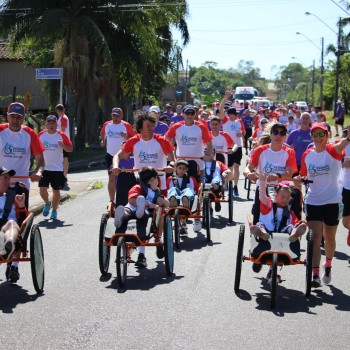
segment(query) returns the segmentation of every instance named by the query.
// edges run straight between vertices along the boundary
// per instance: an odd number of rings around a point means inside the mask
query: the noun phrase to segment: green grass
[[[325,111],[325,113],[327,116],[327,122],[332,126],[336,125],[335,124],[335,119],[333,119],[333,111]],[[345,116],[344,123],[344,127],[350,125],[350,115],[348,114],[346,115]]]
[[[97,181],[92,185],[92,189],[99,189],[103,188],[103,184],[102,181]]]

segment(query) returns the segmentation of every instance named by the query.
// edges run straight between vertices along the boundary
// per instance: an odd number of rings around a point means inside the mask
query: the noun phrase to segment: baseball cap
[[[143,167],[139,172],[139,176],[140,180],[144,183],[147,183],[152,177],[157,176],[159,176],[158,175],[157,171],[152,167],[148,166],[147,167]]]
[[[165,105],[166,108],[170,108],[168,107],[172,108],[172,105],[168,103],[168,104]]]
[[[10,176],[14,176],[16,174],[15,170],[9,170],[4,167],[0,167],[0,176],[2,175],[9,174]]]
[[[326,125],[322,123],[317,123],[313,125],[311,129],[311,133],[312,132],[316,129],[319,128],[327,132],[328,132],[328,129]]]
[[[275,123],[271,128],[270,132],[271,132],[279,128],[280,128],[286,131],[287,133],[287,129],[285,125],[281,123]]]
[[[237,115],[237,111],[236,108],[232,107],[230,107],[229,109],[228,107],[227,114],[230,114]]]
[[[176,108],[177,111],[182,111],[182,107],[183,109],[182,105],[177,105]]]
[[[189,110],[193,110],[195,113],[196,110],[194,106],[192,105],[186,105],[185,107],[184,105],[183,111],[184,113]]]
[[[46,121],[48,122],[49,121],[53,121],[57,122],[57,120],[56,116],[52,115],[48,115],[50,116],[47,116]]]
[[[161,113],[160,112],[160,108],[157,106],[151,106],[149,110],[149,112]]]
[[[8,106],[7,115],[16,114],[21,116],[24,117],[25,113],[25,108],[23,104],[18,102],[13,102]]]
[[[122,110],[120,108],[116,107],[114,109],[113,107],[111,114],[115,114],[120,115],[122,114]]]

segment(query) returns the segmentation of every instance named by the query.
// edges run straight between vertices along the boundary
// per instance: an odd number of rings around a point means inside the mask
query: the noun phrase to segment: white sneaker
[[[200,232],[202,227],[202,225],[201,220],[197,219],[194,219],[194,221],[193,228],[194,232]]]
[[[114,219],[115,223],[115,227],[118,228],[122,225],[122,222],[124,214],[124,206],[119,205],[116,209],[115,211],[115,215]]]
[[[324,284],[328,284],[331,283],[331,268],[333,267],[325,267],[325,264],[323,264],[323,274],[321,278],[321,280]]]
[[[266,231],[263,226],[253,225],[251,226],[250,227],[250,233],[257,237],[263,239],[261,240],[267,241],[270,237],[270,236]]]
[[[144,196],[138,196],[136,200],[136,206],[137,208],[135,214],[137,218],[142,218],[144,216],[145,210],[146,201]]]
[[[303,223],[298,226],[298,227],[294,229],[289,237],[289,239],[291,242],[295,242],[297,239],[303,235],[304,235],[308,228],[306,224],[304,223]]]

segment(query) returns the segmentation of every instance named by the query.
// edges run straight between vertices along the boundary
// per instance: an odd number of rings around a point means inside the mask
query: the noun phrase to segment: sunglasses
[[[186,113],[185,111],[185,115],[189,115],[194,116],[195,114],[195,112],[191,112],[187,111]]]
[[[279,130],[281,131],[276,130],[272,130],[274,131],[271,131],[271,135],[272,134],[276,136],[278,135],[283,136],[284,136],[288,133],[284,130]]]
[[[320,137],[322,138],[326,136],[328,134],[324,131],[320,132],[313,132],[311,133],[312,137],[317,138],[315,137]]]

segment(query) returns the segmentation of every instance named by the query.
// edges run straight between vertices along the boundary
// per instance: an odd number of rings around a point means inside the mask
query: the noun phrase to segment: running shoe
[[[272,271],[271,268],[265,278],[265,281],[269,284],[271,284],[272,280]],[[283,282],[282,281],[281,275],[277,274],[276,279],[276,281],[278,284]]]
[[[289,241],[294,242],[300,237],[305,234],[305,233],[307,230],[307,225],[304,223],[303,223],[298,226],[298,227],[293,230],[291,235],[289,237]]]
[[[317,288],[321,287],[321,281],[319,276],[315,275],[314,275],[311,283],[311,287],[313,288]]]
[[[147,267],[147,261],[144,254],[143,253],[139,253],[138,258],[135,264],[136,267],[143,268]]]
[[[235,186],[233,189],[233,195],[237,197],[239,196],[238,188]]]
[[[259,264],[253,263],[252,268],[255,273],[259,273],[260,272],[262,268],[262,264]]]
[[[57,211],[56,210],[52,210],[51,215],[51,219],[55,219],[56,221],[57,217]]]
[[[46,204],[45,204],[43,208],[43,212],[42,213],[44,217],[45,215],[45,217],[49,215],[49,213],[51,206],[51,202],[50,202]]]
[[[215,203],[215,212],[219,212],[221,209],[221,203],[217,201]]]
[[[331,267],[326,267],[324,263],[323,265],[323,268],[324,272],[321,278],[321,280],[324,284],[328,285],[327,284],[331,283]]]
[[[122,222],[124,214],[124,207],[120,205],[120,206],[117,207],[115,211],[115,215],[114,219],[115,223],[115,227],[118,228],[122,225]]]
[[[182,222],[184,223],[181,223],[180,230],[180,235],[186,235],[188,234],[187,230],[187,226],[186,222]]]
[[[186,196],[182,196],[182,203],[184,207],[189,208],[190,208],[190,201],[188,197]]]
[[[158,259],[163,259],[165,255],[163,246],[157,246],[156,249],[156,254]]]
[[[350,246],[350,231],[348,232],[347,241],[347,245]]]
[[[194,221],[193,228],[194,232],[199,232],[201,231],[202,225],[200,219],[194,219]]]
[[[141,196],[138,196],[136,200],[136,206],[137,208],[135,214],[137,218],[142,218],[144,216],[145,212],[146,201],[145,197]]]
[[[263,239],[261,240],[267,241],[270,237],[270,236],[263,227],[255,225],[251,225],[253,226],[250,226],[250,233],[257,237]]]
[[[19,280],[20,276],[17,266],[8,266],[6,272],[6,277],[8,281],[12,283],[16,283]]]
[[[175,196],[171,196],[169,199],[170,205],[170,207],[177,207],[178,205],[177,201]]]

